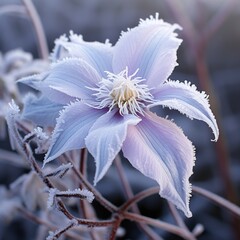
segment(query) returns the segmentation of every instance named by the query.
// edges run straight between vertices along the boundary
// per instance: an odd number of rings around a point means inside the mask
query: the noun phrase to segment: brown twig
[[[92,186],[84,176],[80,173],[71,159],[65,154],[63,156],[65,160],[63,160],[63,161],[72,163],[73,167],[72,168],[73,171],[79,179],[89,191],[91,191],[94,195],[96,200],[98,200],[101,205],[105,207],[105,208],[111,212],[117,212],[118,208],[110,202],[105,198],[102,195],[99,191]]]
[[[88,153],[86,148],[84,148],[80,150],[80,158],[79,169],[80,173],[84,176],[85,179],[87,179],[87,155]],[[96,218],[92,205],[85,201],[80,201],[80,205],[82,212],[84,218],[87,219],[91,218],[96,219]],[[94,231],[90,231],[90,235],[93,240],[100,240],[99,234],[96,234],[98,233]],[[80,184],[80,188],[82,188],[85,186],[82,184]],[[91,209],[91,215],[88,210],[90,207]]]
[[[192,186],[192,188],[193,192],[201,195],[212,201],[221,206],[230,211],[235,215],[238,217],[240,217],[240,207],[217,195],[207,190],[196,186]]]
[[[38,225],[42,225],[45,226],[49,229],[53,230],[53,231],[57,230],[58,227],[38,217],[30,212],[24,208],[17,208],[18,211],[27,219],[38,224]],[[63,234],[67,235],[65,236],[71,237],[71,238],[76,240],[80,240],[79,237],[79,235],[77,235],[71,232],[67,232]]]
[[[196,238],[193,238],[192,234],[188,234],[190,233],[184,229],[168,223],[158,220],[150,218],[145,216],[139,215],[135,213],[124,212],[123,214],[124,218],[137,222],[141,222],[145,224],[151,225],[167,231],[168,232],[175,234],[182,237],[187,240],[193,240]]]
[[[41,21],[39,16],[31,0],[22,0],[23,5],[24,5],[31,20],[35,30],[38,42],[39,52],[40,56],[44,59],[48,59],[49,54],[47,42],[46,38]]]
[[[122,165],[121,160],[119,155],[117,155],[115,161],[115,162],[119,176],[127,199],[132,199],[134,196],[130,185],[127,179],[125,173],[124,175],[124,170]],[[151,239],[159,240],[163,239],[157,235],[152,229],[144,224],[140,223],[139,224],[140,229]],[[134,204],[133,202],[131,209],[132,207],[133,212],[140,214],[140,212],[138,207],[135,202]]]
[[[172,203],[168,201],[168,204],[171,212],[178,226],[184,229],[189,232],[189,235],[192,235],[192,239],[195,239],[196,240],[196,235],[188,229],[186,225],[180,215],[176,208]]]

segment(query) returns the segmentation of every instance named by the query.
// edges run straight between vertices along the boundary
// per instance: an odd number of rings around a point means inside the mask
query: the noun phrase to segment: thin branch
[[[229,16],[233,9],[236,5],[236,0],[229,0],[231,1],[226,1],[219,11],[218,12],[210,21],[205,28],[203,32],[201,40],[204,43],[202,44],[207,44],[207,43],[211,38],[220,28],[225,21],[228,16]]]
[[[18,211],[27,219],[38,224],[38,225],[42,225],[45,226],[50,229],[54,231],[57,230],[57,226],[54,225],[49,222],[46,221],[40,218],[33,214],[29,211],[23,208],[17,208]],[[67,236],[72,238],[73,239],[80,240],[78,235],[75,234],[71,232],[65,232],[67,233],[63,233]]]
[[[190,233],[184,229],[168,223],[158,220],[150,218],[145,216],[139,215],[134,213],[124,212],[123,215],[125,219],[128,219],[136,222],[140,222],[157,227],[171,233],[175,234],[184,238],[187,240],[193,240],[196,238],[193,238],[192,234],[188,234]]]
[[[240,217],[240,207],[217,195],[209,191],[196,186],[192,186],[192,191],[203,196],[210,200],[211,200],[221,206],[227,209],[237,216]]]
[[[88,203],[89,202],[84,201],[80,201],[80,207],[82,211],[82,214],[85,219],[97,219],[97,218],[93,209],[93,206]],[[86,180],[87,178],[87,157],[88,153],[86,148],[80,149],[79,170]],[[96,234],[98,233],[94,231],[90,231],[90,235],[93,240],[100,240],[99,234]],[[80,187],[81,188],[85,187],[84,186],[81,182]],[[91,213],[89,213],[89,209],[91,208]]]
[[[43,27],[38,14],[31,0],[22,0],[22,2],[24,5],[26,9],[34,27],[36,34],[38,42],[39,52],[40,56],[44,59],[48,59],[49,54],[47,42],[46,37],[44,32]]]
[[[187,229],[186,225],[181,217],[178,212],[176,208],[171,202],[167,201],[171,212],[178,226],[187,230]]]
[[[51,182],[48,178],[44,177],[44,176],[39,166],[36,162],[32,154],[31,148],[30,148],[29,144],[25,143],[23,145],[24,151],[25,149],[26,156],[31,165],[33,169],[38,175],[46,185],[49,188],[54,188],[53,184]],[[57,199],[57,204],[59,211],[61,211],[67,218],[71,220],[74,219],[74,216],[71,214],[69,212],[66,208],[62,201],[59,199]]]
[[[110,240],[115,240],[116,238],[117,231],[123,219],[124,218],[120,217],[120,215],[117,215],[113,218],[115,219],[115,223],[114,223],[110,232],[109,239]]]
[[[92,186],[84,176],[80,173],[71,159],[65,154],[63,156],[65,160],[63,161],[72,163],[73,167],[72,169],[73,171],[79,179],[89,191],[91,191],[94,195],[96,200],[98,200],[100,204],[105,207],[105,208],[111,212],[117,212],[118,208],[110,202],[105,198],[102,195],[99,191]]]
[[[134,204],[149,196],[150,196],[159,192],[159,187],[152,187],[137,194],[132,198],[127,201],[120,207],[120,211],[122,211],[122,212],[127,210]]]
[[[184,29],[183,34],[191,47],[192,50],[194,48],[197,37],[197,33],[192,23],[187,16],[182,7],[184,7],[183,6],[182,2],[178,1],[170,0],[164,0],[165,3],[171,12],[172,14],[178,22]]]
[[[125,174],[124,175],[124,170],[122,165],[121,160],[119,155],[117,155],[115,161],[115,162],[120,179],[125,192],[126,198],[128,199],[132,199],[134,196],[133,192]],[[139,226],[142,230],[150,239],[160,240],[163,238],[161,238],[149,227],[141,223],[139,223]],[[140,212],[138,207],[135,202],[134,204],[133,202],[132,207],[133,212],[140,214]]]
[[[179,213],[176,208],[171,202],[167,201],[171,212],[178,226],[184,229],[189,232],[190,235],[192,235],[192,239],[196,240],[195,236],[187,227]]]

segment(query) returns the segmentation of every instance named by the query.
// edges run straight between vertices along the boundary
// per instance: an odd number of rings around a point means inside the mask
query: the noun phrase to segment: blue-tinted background
[[[171,23],[182,23],[183,30],[179,34],[184,41],[178,52],[178,65],[171,77],[173,80],[190,81],[209,94],[209,89],[204,89],[203,79],[200,79],[196,68],[196,55],[190,43],[192,41],[198,42],[211,24],[219,25],[212,36],[206,40],[206,47],[202,49],[206,57],[205,63],[210,77],[210,83],[216,95],[210,96],[211,101],[217,99],[219,116],[218,120],[221,127],[221,134],[224,144],[217,147],[215,143],[210,141],[213,137],[210,129],[204,124],[196,120],[192,121],[174,111],[159,108],[155,110],[161,115],[169,115],[179,125],[183,128],[186,134],[196,147],[197,159],[194,174],[191,178],[192,183],[217,193],[222,196],[226,197],[226,189],[218,158],[225,153],[216,154],[224,149],[227,151],[227,158],[229,169],[229,175],[236,191],[236,203],[239,204],[240,184],[240,26],[240,1],[211,0],[182,1],[154,0],[37,0],[33,1],[40,16],[47,38],[49,49],[53,48],[55,39],[71,30],[78,34],[82,34],[84,39],[88,41],[104,41],[108,38],[114,45],[121,31],[137,25],[140,18],[145,18],[158,12],[161,18]],[[217,207],[204,198],[194,194],[190,205],[194,216],[186,221],[191,228],[198,223],[202,223],[205,227],[205,232],[199,239],[209,240],[214,239],[237,239],[231,215],[227,211]],[[21,48],[26,51],[33,53],[35,57],[39,57],[35,33],[30,22],[26,18],[17,16],[13,14],[1,14],[0,19],[0,51],[4,53],[15,48]],[[121,202],[122,196],[121,190],[113,168],[109,172],[104,180],[98,186],[104,194],[109,194],[109,198]],[[9,228],[26,235],[20,239],[32,239],[32,231],[29,227],[29,223],[17,222],[9,226],[0,227],[0,239],[19,239],[18,235]],[[172,222],[167,212],[162,208],[167,207],[163,201],[159,202],[158,198],[154,197],[142,203],[143,213]],[[23,172],[17,168],[5,163],[0,163],[0,184],[8,184]],[[126,166],[130,181],[136,192],[154,184],[149,180],[143,177],[129,166]],[[145,239],[130,223],[126,223],[129,239]],[[21,5],[21,1],[5,0],[0,0],[0,7],[12,3]],[[194,29],[196,34],[186,33],[190,23]],[[178,239],[160,231],[166,239]],[[2,141],[0,148],[9,145]],[[222,17],[214,18],[223,10]],[[108,184],[111,178],[111,185]],[[211,20],[215,19],[215,23]]]

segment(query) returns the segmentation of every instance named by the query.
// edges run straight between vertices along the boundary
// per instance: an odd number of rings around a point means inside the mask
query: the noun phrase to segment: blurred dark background
[[[54,45],[54,40],[64,33],[68,34],[70,30],[83,35],[84,40],[104,42],[107,38],[115,45],[121,31],[137,25],[140,18],[145,18],[158,12],[161,18],[171,23],[179,23],[183,28],[178,35],[184,40],[178,52],[178,65],[170,78],[174,80],[190,81],[210,95],[210,101],[213,110],[217,116],[221,137],[218,143],[210,142],[213,137],[210,129],[204,124],[196,120],[192,121],[174,111],[159,108],[155,109],[161,115],[169,115],[179,125],[183,128],[186,134],[196,147],[197,160],[191,182],[229,199],[239,205],[240,185],[240,0],[222,0],[181,0],[114,0],[35,0],[33,2],[41,19],[50,51]],[[204,224],[205,232],[197,239],[208,240],[217,239],[221,240],[240,239],[236,229],[239,224],[239,218],[234,220],[227,210],[217,207],[208,200],[193,193],[190,205],[194,216],[186,221],[190,228],[199,223]],[[4,14],[0,12],[0,50],[3,54],[12,49],[19,48],[32,53],[35,57],[39,57],[35,32],[28,18],[14,14]],[[172,221],[167,212],[163,210],[164,202],[155,197],[142,203],[143,213],[164,219],[168,221]],[[19,173],[16,167],[12,170],[10,165],[0,162],[0,184],[9,184]],[[153,184],[130,168],[127,170],[130,181],[136,192]],[[114,167],[99,186],[100,190],[112,197],[112,189],[106,188],[107,181],[111,178],[113,184],[119,187],[119,192],[121,192],[118,181],[114,176]],[[147,239],[143,236],[137,235],[138,231],[128,222],[125,227],[129,230],[126,239]],[[21,4],[21,1],[13,0],[0,0],[0,8],[9,4]],[[121,201],[122,194],[114,192],[114,201]],[[178,239],[161,231],[165,239]],[[4,239],[19,239],[12,233],[12,238],[8,238],[3,234]],[[22,239],[32,239],[27,237]]]

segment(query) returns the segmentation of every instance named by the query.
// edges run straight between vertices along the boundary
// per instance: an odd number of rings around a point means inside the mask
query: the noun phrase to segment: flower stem
[[[27,219],[39,225],[41,225],[45,226],[49,229],[53,230],[53,231],[57,230],[57,226],[54,225],[49,222],[46,221],[38,217],[30,212],[24,208],[17,208],[18,211]],[[75,234],[71,232],[68,232],[64,233],[64,234],[72,239],[79,240],[80,240],[78,235]]]
[[[105,198],[103,197],[101,193],[96,190],[88,181],[78,170],[72,160],[65,154],[64,153],[65,162],[69,162],[72,163],[73,167],[74,168],[72,168],[74,172],[79,179],[89,191],[91,191],[94,195],[96,200],[98,200],[105,208],[111,212],[117,212],[118,208],[110,202]]]
[[[123,219],[120,217],[121,216],[116,214],[115,218],[114,216],[115,222],[112,227],[110,232],[109,239],[110,240],[115,240],[116,238],[117,231]]]
[[[238,217],[240,217],[240,207],[217,195],[211,192],[196,186],[192,186],[192,191],[203,196],[213,201],[219,205],[227,209],[232,212],[232,213]]]
[[[124,175],[124,170],[122,165],[121,160],[119,155],[117,155],[115,161],[118,173],[119,174],[122,185],[123,186],[126,197],[128,200],[133,198],[134,196],[133,192],[125,174]],[[144,233],[151,239],[156,240],[161,240],[161,238],[149,227],[144,224],[140,223],[139,222],[139,226]],[[135,202],[134,204],[133,202],[132,207],[133,212],[140,214],[140,212],[138,207]]]
[[[184,229],[168,223],[158,220],[150,218],[145,216],[139,215],[134,213],[124,212],[123,214],[124,218],[128,219],[133,221],[140,222],[150,225],[166,230],[166,231],[177,235],[182,237],[187,240],[195,240],[195,238],[193,238],[192,234],[188,234],[190,233]]]
[[[84,201],[80,201],[80,206],[82,210],[83,217],[86,219],[93,218],[91,219],[96,219],[95,211],[94,210],[92,206],[88,202]],[[87,179],[87,162],[86,164],[87,158],[87,150],[88,149],[84,148],[80,150],[80,157],[79,170],[81,174],[82,174],[85,179]],[[94,231],[90,231],[90,235],[93,240],[100,240],[99,235]],[[83,184],[80,184],[80,188],[83,188]],[[89,211],[90,210],[92,211]]]
[[[36,34],[38,42],[39,51],[40,57],[44,59],[48,59],[49,54],[46,37],[38,14],[31,0],[22,0],[22,2],[24,5],[26,9],[34,27]]]
[[[127,201],[120,207],[120,211],[122,211],[122,212],[127,210],[134,204],[149,196],[150,196],[159,192],[159,187],[153,187],[148,189],[147,189],[137,194],[133,197]]]

